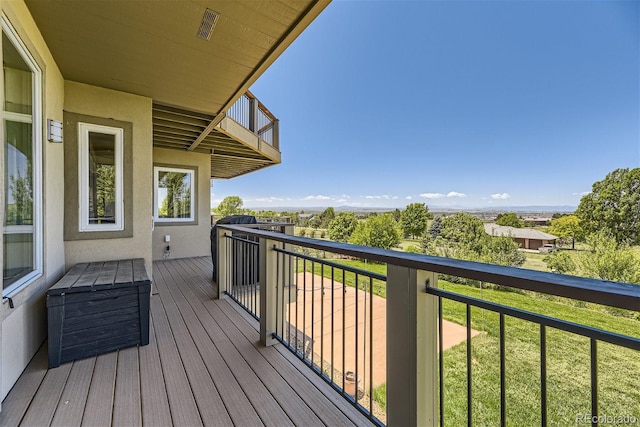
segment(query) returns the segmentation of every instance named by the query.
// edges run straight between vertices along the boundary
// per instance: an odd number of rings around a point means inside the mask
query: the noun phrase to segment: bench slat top
[[[47,291],[47,295],[59,295],[64,293],[102,290],[132,286],[148,285],[152,283],[149,277],[145,266],[144,259],[139,258],[137,259],[130,259],[110,261],[102,261],[87,263],[79,263],[75,265],[54,285]]]

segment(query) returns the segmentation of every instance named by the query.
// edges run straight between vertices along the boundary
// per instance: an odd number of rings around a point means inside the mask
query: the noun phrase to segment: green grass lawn
[[[422,244],[422,240],[420,239],[415,239],[403,238],[396,249],[400,250],[405,251],[411,246],[418,247],[416,248],[421,248]]]
[[[526,259],[524,265],[523,263],[522,268],[541,271],[549,271],[546,264],[543,260],[548,254],[539,253],[525,252]]]
[[[590,340],[584,337],[549,328],[547,332],[547,367],[548,413],[550,425],[574,425],[576,414],[590,414]],[[507,418],[510,425],[540,425],[540,329],[538,325],[515,318],[505,317]],[[499,314],[490,311],[472,308],[472,327],[485,332],[472,340],[472,392],[474,396],[474,425],[495,425],[499,423],[500,406],[499,347]],[[599,409],[601,414],[623,414],[640,415],[640,392],[637,386],[640,381],[640,358],[637,351],[599,342],[598,349]],[[581,309],[558,302],[539,300],[530,296],[495,290],[483,290],[483,297],[507,305],[528,308],[532,311],[637,337],[640,333],[640,321],[617,317],[586,309]],[[466,422],[466,344],[460,344],[444,353],[445,417],[447,424],[458,425]],[[458,322],[466,321],[466,307],[460,303],[446,301],[442,304],[444,318]],[[445,288],[458,293],[468,293],[464,285],[444,284]]]
[[[587,338],[558,330],[547,328],[547,394],[549,425],[574,425],[577,414],[590,414],[590,342]],[[540,425],[540,326],[512,317],[505,317],[506,356],[505,361],[506,383],[506,408],[508,425]],[[640,320],[611,315],[591,303],[580,307],[561,299],[542,297],[531,292],[514,292],[478,288],[441,281],[438,286],[446,290],[601,329],[640,338]],[[499,315],[491,311],[471,308],[471,327],[484,332],[472,340],[472,361],[473,425],[498,425],[500,420],[500,362]],[[598,393],[600,414],[640,416],[640,356],[638,352],[610,344],[598,342]],[[454,426],[466,424],[467,411],[466,344],[462,343],[444,352],[445,423]],[[466,306],[460,303],[443,300],[443,318],[466,325]],[[352,260],[338,260],[339,263],[386,275],[386,265]],[[384,406],[386,402],[386,387],[382,386],[374,390],[374,398]],[[374,294],[386,297],[386,283],[374,279]],[[345,272],[345,283],[355,287],[355,274]],[[331,271],[316,264],[315,273],[330,277]],[[360,278],[359,287],[368,286],[369,280]],[[336,280],[342,281],[342,272],[333,271]]]

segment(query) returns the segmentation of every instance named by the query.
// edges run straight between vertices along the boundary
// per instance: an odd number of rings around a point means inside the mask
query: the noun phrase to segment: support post
[[[274,338],[277,328],[277,320],[282,321],[282,315],[277,316],[277,310],[283,312],[282,308],[283,302],[281,298],[278,298],[278,290],[283,286],[278,286],[277,253],[274,248],[278,242],[260,237],[259,249],[260,281],[260,341],[266,346],[274,345],[277,341]]]
[[[437,338],[438,324],[438,315],[437,298],[425,292],[427,284],[432,287],[437,286],[437,274],[388,264],[387,274],[387,426],[435,426],[438,420],[437,403],[438,378],[437,374],[438,360]]]
[[[292,257],[288,257],[288,262],[283,263],[283,273],[285,278],[285,284],[282,290],[284,293],[284,299],[289,304],[297,301],[297,286],[294,279],[294,263],[290,261]],[[283,233],[287,235],[294,235],[295,229],[295,225],[291,223],[283,226]],[[288,305],[287,307],[283,307],[283,319],[285,319],[290,308]],[[288,249],[288,245],[283,243],[283,249]]]
[[[229,266],[232,264],[233,258],[233,254],[228,247],[228,243],[225,234],[230,232],[224,229],[218,228],[217,239],[217,267],[216,271],[217,279],[217,298],[220,299],[228,298],[227,290],[230,290],[231,283],[230,270]]]
[[[279,120],[275,119],[273,124],[272,133],[273,135],[272,146],[278,150],[279,150]]]
[[[249,97],[249,130],[256,134],[257,130],[258,130],[257,125],[258,112],[259,104],[257,99],[253,97]]]

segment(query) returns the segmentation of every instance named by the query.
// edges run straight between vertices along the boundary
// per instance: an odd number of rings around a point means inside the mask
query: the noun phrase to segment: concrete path
[[[357,375],[361,380],[359,388],[368,390],[370,382],[375,388],[386,381],[386,304],[385,299],[326,278],[308,272],[297,274],[298,291],[297,302],[290,303],[285,317],[291,326],[289,341],[295,341],[295,331],[298,330],[299,348],[304,347],[309,357],[313,351],[315,364],[321,365],[324,372],[330,375],[333,367],[335,382],[341,386],[341,372],[357,370]],[[445,350],[466,340],[466,327],[444,320],[443,325],[443,346]],[[480,332],[472,329],[472,336],[476,336]]]

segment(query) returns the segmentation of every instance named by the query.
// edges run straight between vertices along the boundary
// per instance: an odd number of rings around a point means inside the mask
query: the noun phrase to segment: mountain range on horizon
[[[429,210],[433,212],[454,211],[485,211],[508,212],[527,212],[532,213],[536,212],[543,213],[571,213],[575,211],[577,207],[568,205],[538,205],[516,206],[471,207],[459,206],[454,206],[428,205]],[[264,210],[269,210],[277,212],[287,211],[300,212],[298,211],[310,212],[321,212],[328,208],[320,206],[312,207],[292,207],[252,207],[248,209],[257,211]],[[396,207],[361,207],[357,206],[341,205],[333,208],[337,211],[354,211],[381,212],[394,211]]]

